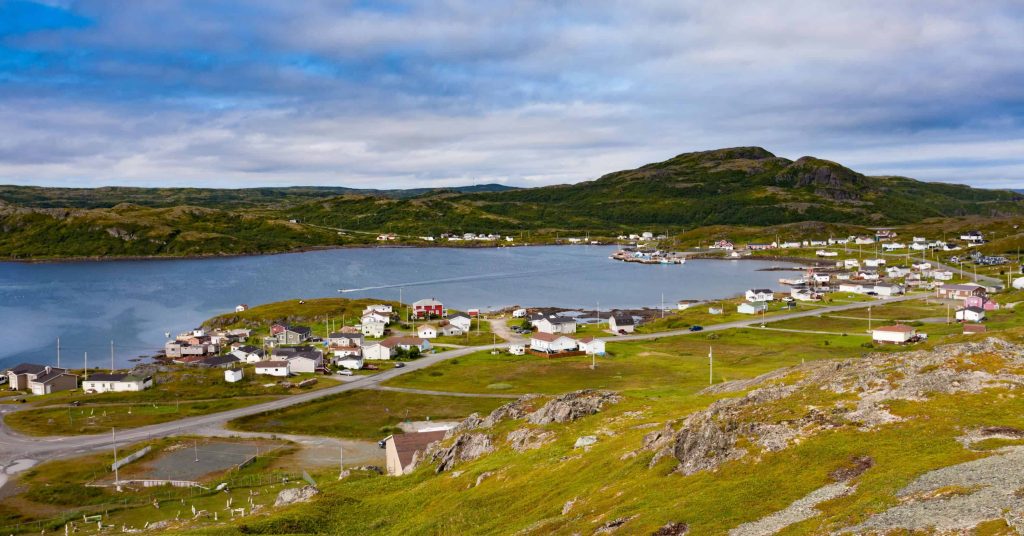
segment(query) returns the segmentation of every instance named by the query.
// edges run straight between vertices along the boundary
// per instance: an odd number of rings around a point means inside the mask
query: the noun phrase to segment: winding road
[[[117,433],[117,443],[123,445],[158,438],[220,428],[229,421],[237,418],[288,407],[351,390],[380,388],[381,384],[400,375],[423,369],[444,361],[477,352],[505,347],[506,343],[499,344],[461,348],[428,355],[406,364],[404,368],[395,368],[370,376],[361,377],[336,386],[232,410],[121,431]],[[112,440],[109,434],[74,436],[29,437],[15,433],[4,425],[0,425],[0,466],[9,476],[20,467],[31,466],[26,460],[39,461],[83,455],[112,448]],[[922,298],[921,294],[912,295],[817,308],[770,316],[767,320],[772,322],[858,309]],[[752,319],[708,325],[700,332],[690,332],[688,329],[602,338],[607,342],[650,340],[660,338],[755,326],[762,323],[760,316]],[[0,415],[18,409],[12,405],[0,405]]]

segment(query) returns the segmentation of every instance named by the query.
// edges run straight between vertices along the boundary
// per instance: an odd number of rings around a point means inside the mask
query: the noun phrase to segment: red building
[[[419,300],[413,303],[413,313],[416,318],[429,318],[433,317],[442,318],[447,316],[447,312],[441,302],[433,298]]]

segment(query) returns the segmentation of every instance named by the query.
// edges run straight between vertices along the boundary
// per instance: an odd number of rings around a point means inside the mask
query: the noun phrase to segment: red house
[[[413,313],[416,318],[428,318],[433,317],[442,318],[447,316],[447,312],[441,302],[433,298],[422,299],[413,303]]]

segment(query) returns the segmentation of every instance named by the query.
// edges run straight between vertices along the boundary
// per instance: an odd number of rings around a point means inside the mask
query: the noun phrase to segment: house
[[[998,303],[983,296],[971,296],[964,299],[964,307],[977,307],[987,311],[999,310],[999,305]]]
[[[767,302],[745,302],[740,304],[737,308],[737,312],[743,314],[758,314],[762,312],[767,311]]]
[[[969,243],[974,244],[981,244],[985,243],[983,235],[980,231],[975,230],[964,233],[960,235],[960,239]]]
[[[551,334],[571,334],[576,332],[576,322],[574,318],[553,315],[549,316],[539,315],[531,318],[531,323],[539,332]]]
[[[380,338],[384,336],[386,332],[386,324],[379,322],[363,322],[360,326],[362,336],[373,338]]]
[[[860,262],[856,259],[845,259],[843,262],[843,267],[848,269],[853,268],[860,268]]]
[[[469,315],[462,313],[458,313],[451,316],[449,316],[447,320],[449,324],[456,326],[464,332],[470,331],[472,323],[471,317]]]
[[[267,375],[281,377],[286,377],[290,375],[289,361],[279,360],[272,360],[270,361],[262,361],[255,364],[255,373],[258,375]]]
[[[752,251],[761,250],[769,250],[773,249],[777,247],[777,243],[747,243],[747,249]]]
[[[908,248],[905,244],[899,243],[883,243],[882,246],[883,251],[889,252]]]
[[[979,307],[965,307],[965,308],[957,310],[955,314],[956,320],[962,322],[980,322],[984,320],[986,316],[984,309]]]
[[[8,382],[11,390],[22,390],[29,391],[33,394],[38,395],[74,389],[78,387],[78,376],[68,373],[66,369],[41,365],[23,363],[7,371]]]
[[[138,376],[127,373],[114,373],[110,374],[102,373],[93,373],[84,380],[82,384],[83,392],[90,393],[125,392],[138,392],[153,387],[154,384],[152,376]]]
[[[435,430],[398,434],[389,436],[383,440],[385,445],[386,467],[388,474],[392,476],[401,476],[411,471],[411,465],[414,459],[418,458],[417,453],[423,454],[431,443],[443,440],[448,430]]]
[[[865,259],[864,262],[865,267],[872,268],[878,268],[886,265],[886,259],[877,258],[875,259]]]
[[[429,324],[423,324],[417,327],[417,333],[418,337],[426,339],[432,339],[438,337],[438,330],[436,326]]]
[[[887,277],[896,279],[905,277],[910,274],[910,269],[900,266],[891,266],[886,269],[886,273]]]
[[[416,318],[442,318],[447,316],[447,312],[441,302],[433,298],[419,300],[413,303],[413,313]]]
[[[937,297],[951,299],[964,299],[973,296],[985,296],[986,292],[983,286],[975,284],[951,284],[939,286],[936,290]]]
[[[824,250],[817,250],[816,252],[816,256],[821,257],[837,257],[839,252]]]
[[[432,347],[429,341],[424,338],[408,336],[401,336],[397,337],[392,337],[381,342],[394,345],[397,348],[406,351],[411,351],[415,349],[422,353],[429,351]]]
[[[910,326],[902,325],[892,325],[879,327],[872,330],[872,338],[874,342],[882,343],[903,344],[908,342],[917,336],[916,329]]]
[[[944,270],[936,270],[931,272],[931,277],[938,281],[947,281],[952,280],[954,275],[952,271]]]
[[[379,312],[375,311],[371,311],[363,314],[360,319],[361,323],[381,323],[387,325],[391,323],[391,318],[389,314]]]
[[[248,310],[249,306],[246,304],[240,304],[235,307],[235,312],[238,313]]]
[[[819,283],[826,284],[830,282],[831,278],[830,274],[826,273],[817,273],[812,276],[815,283]]]
[[[854,239],[854,243],[857,245],[869,245],[875,243],[875,239],[871,237],[865,237],[861,236]]]
[[[363,347],[363,357],[367,360],[388,360],[397,355],[396,346],[386,341],[381,341],[368,344]]]
[[[512,355],[524,355],[526,351],[526,346],[522,344],[510,344],[508,348],[508,352]]]
[[[914,262],[911,266],[914,270],[918,271],[922,271],[930,270],[932,267],[931,263],[924,261],[917,261],[919,262]]]
[[[244,345],[233,350],[230,354],[236,357],[240,361],[251,364],[262,361],[266,353],[261,349],[254,346]]]
[[[858,278],[863,280],[870,281],[876,281],[880,279],[879,273],[872,271],[862,271],[857,274]]]
[[[864,285],[859,284],[855,283],[840,283],[838,287],[838,292],[845,292],[859,294],[867,293],[866,292]]]
[[[601,356],[605,355],[605,341],[592,337],[586,337],[578,340],[578,350],[584,352],[588,355],[597,355]]]
[[[388,304],[371,304],[364,309],[363,314],[374,312],[380,313],[386,315],[391,315],[393,312],[393,307]]]
[[[987,327],[982,324],[976,324],[965,323],[963,326],[963,335],[983,334],[987,332]]]
[[[226,382],[230,383],[234,383],[238,382],[242,380],[244,376],[244,372],[242,368],[232,368],[224,370],[224,378]]]
[[[218,347],[207,339],[204,340],[200,339],[193,339],[200,341],[194,344],[189,341],[175,340],[166,342],[164,350],[166,357],[176,361],[189,360],[188,358],[194,358],[191,360],[197,360],[204,356],[217,354]]]
[[[515,318],[525,318],[527,315],[527,310],[524,308],[517,308],[512,311],[512,317]]]
[[[212,368],[233,368],[240,362],[239,358],[231,354],[226,354],[224,355],[217,355],[204,358],[190,364]]]
[[[360,355],[351,355],[349,356],[339,357],[334,360],[335,365],[346,369],[355,370],[359,370],[363,368],[364,362],[364,358]]]
[[[397,240],[397,236],[393,233],[385,233],[377,236],[377,241],[392,241]]]
[[[904,288],[900,285],[896,284],[885,283],[873,285],[873,291],[880,296],[886,296],[884,297],[900,295],[904,293]]]
[[[794,288],[791,291],[791,297],[799,301],[815,301],[821,299],[821,295],[814,292],[806,288],[802,289]]]
[[[357,347],[362,346],[364,334],[360,333],[334,332],[329,335],[327,342],[330,347]]]
[[[313,373],[323,369],[323,354],[319,349],[307,346],[302,346],[298,347],[287,347],[275,349],[271,357],[277,361],[287,361],[289,365],[289,371],[293,373]]]
[[[559,334],[555,334],[543,332],[533,333],[530,342],[530,348],[532,351],[548,353],[555,353],[573,351],[577,350],[578,346],[578,341],[574,338]]]
[[[331,347],[330,349],[333,354],[335,358],[342,358],[350,356],[362,356],[362,347],[356,346],[342,346],[340,347]]]
[[[770,289],[765,289],[750,289],[745,292],[745,297],[748,302],[759,302],[774,301],[774,292]]]
[[[271,336],[275,338],[278,344],[287,345],[291,345],[300,344],[308,340],[311,336],[312,332],[310,328],[305,326],[292,325],[280,323],[275,323],[271,325],[270,332]]]
[[[452,324],[445,321],[442,321],[437,330],[438,335],[443,336],[460,336],[465,334],[467,330],[464,330],[460,327]]]
[[[608,325],[610,330],[615,333],[633,333],[635,330],[635,319],[630,315],[619,312],[612,312],[612,313],[608,320]]]

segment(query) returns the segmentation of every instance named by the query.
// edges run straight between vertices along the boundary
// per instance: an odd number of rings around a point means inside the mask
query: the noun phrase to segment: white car
[[[353,376],[354,374],[352,370],[346,369],[344,369],[337,372],[338,375],[349,376]]]

